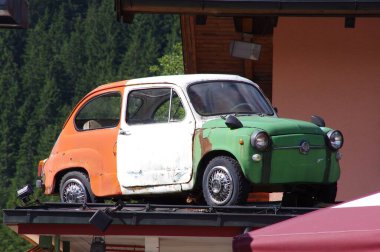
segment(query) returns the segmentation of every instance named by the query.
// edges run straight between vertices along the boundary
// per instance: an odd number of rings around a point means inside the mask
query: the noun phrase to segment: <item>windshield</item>
[[[214,81],[212,82],[200,83],[194,84],[188,87],[188,94],[191,102],[196,112],[203,116],[207,116],[229,114],[262,114],[273,115],[273,110],[259,90],[254,86],[248,83],[227,81]]]

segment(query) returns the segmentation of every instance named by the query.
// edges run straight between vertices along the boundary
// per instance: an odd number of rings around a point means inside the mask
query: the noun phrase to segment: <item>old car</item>
[[[59,194],[62,202],[96,202],[105,198],[162,197],[170,195],[202,195],[207,205],[235,205],[244,203],[250,191],[280,191],[290,193],[306,190],[310,196],[325,202],[335,201],[337,179],[340,175],[339,160],[341,156],[339,150],[343,144],[343,137],[340,131],[327,128],[321,118],[315,116],[314,123],[277,117],[277,113],[258,86],[248,79],[233,75],[209,74],[186,75],[151,77],[118,82],[100,86],[86,95],[73,110],[66,122],[48,158],[40,162],[38,172],[38,182],[44,189],[45,194]]]

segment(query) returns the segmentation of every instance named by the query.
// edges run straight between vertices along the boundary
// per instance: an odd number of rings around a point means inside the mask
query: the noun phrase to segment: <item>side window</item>
[[[180,99],[175,91],[172,91],[172,99],[167,100],[167,101],[159,106],[154,115],[154,120],[157,121],[163,122],[168,121],[169,115],[170,117],[170,122],[180,121],[184,119],[185,115],[185,111],[183,107],[182,103]],[[170,115],[169,112],[169,107],[170,109]]]
[[[128,96],[127,119],[127,123],[130,125],[136,124],[159,123],[163,123],[179,121],[183,120],[185,116],[185,111],[181,101],[177,94],[173,89],[167,88],[158,88],[156,89],[152,89],[140,90],[132,91]]]
[[[116,92],[99,96],[91,100],[81,108],[75,119],[75,124],[78,130],[90,130],[102,128],[108,128],[117,126],[119,122],[121,105],[121,94]]]

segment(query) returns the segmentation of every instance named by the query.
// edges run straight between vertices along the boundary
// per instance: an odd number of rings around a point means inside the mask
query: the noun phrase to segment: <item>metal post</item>
[[[63,247],[63,252],[70,252],[70,241],[62,241]]]
[[[54,238],[54,252],[60,252],[60,236],[58,235],[57,234]]]
[[[52,245],[52,237],[50,236],[40,235],[39,238],[39,247],[41,247],[43,249],[51,249]]]

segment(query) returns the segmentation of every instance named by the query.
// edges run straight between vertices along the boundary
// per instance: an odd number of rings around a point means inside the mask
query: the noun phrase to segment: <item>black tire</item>
[[[65,174],[61,180],[60,187],[60,196],[61,202],[68,203],[95,203],[96,199],[91,190],[89,179],[87,174],[77,171],[72,171]]]
[[[337,184],[335,181],[335,183],[324,185],[321,186],[318,191],[316,195],[316,199],[318,202],[329,203],[335,203],[337,192]]]
[[[203,195],[205,200],[208,205],[213,206],[237,205],[244,203],[247,198],[249,190],[249,184],[241,170],[239,163],[233,158],[226,156],[219,156],[212,159],[207,166],[203,175],[202,186]]]

